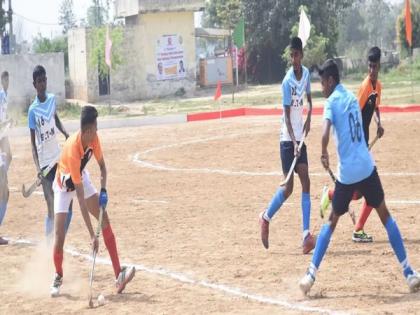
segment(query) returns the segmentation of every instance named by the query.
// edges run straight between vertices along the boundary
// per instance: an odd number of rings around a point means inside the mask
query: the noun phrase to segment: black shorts
[[[283,173],[286,174],[288,173],[293,162],[295,156],[294,155],[294,148],[293,141],[281,141],[280,144],[280,155],[282,166]],[[304,143],[301,149],[301,152],[299,157],[297,160],[296,165],[300,164],[304,164],[308,165],[307,152],[306,148],[306,144]],[[294,170],[296,171],[296,166]]]
[[[378,175],[376,166],[370,176],[363,180],[359,182],[349,185],[343,184],[336,180],[334,195],[333,196],[332,205],[334,213],[338,215],[342,215],[348,211],[349,205],[355,191],[357,191],[365,198],[368,205],[374,208],[377,208],[383,202],[384,198],[384,193],[380,179]]]
[[[54,183],[57,168],[57,164],[55,164],[55,165],[44,178],[50,182],[52,186],[53,181]],[[41,171],[45,170],[48,166],[47,166],[43,168],[42,167]]]

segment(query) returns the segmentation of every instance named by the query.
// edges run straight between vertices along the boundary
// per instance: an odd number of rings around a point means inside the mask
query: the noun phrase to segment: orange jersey
[[[362,113],[363,127],[364,132],[365,140],[368,145],[369,141],[369,128],[373,114],[380,104],[381,100],[381,91],[382,87],[380,82],[381,81],[377,80],[375,89],[373,88],[372,83],[368,75],[367,76],[359,89],[358,96],[358,100],[360,108]]]
[[[59,162],[56,176],[58,185],[62,188],[66,188],[69,190],[74,190],[74,185],[82,183],[82,177],[81,179],[82,172],[93,154],[98,162],[103,158],[103,154],[98,136],[94,139],[94,141],[85,148],[83,148],[81,138],[81,131],[73,135],[67,139],[62,150]]]
[[[359,89],[357,97],[362,111],[366,106],[374,108],[376,108],[380,105],[381,101],[381,93],[382,87],[381,83],[378,79],[377,81],[375,90],[373,87],[371,81],[368,76],[367,76],[362,83],[361,87]]]

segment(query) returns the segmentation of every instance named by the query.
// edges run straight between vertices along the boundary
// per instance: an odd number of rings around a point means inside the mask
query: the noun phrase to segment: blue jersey
[[[29,128],[35,131],[38,156],[39,163],[41,168],[45,167],[58,160],[60,154],[60,150],[58,142],[56,138],[57,130],[55,121],[56,105],[55,96],[52,94],[47,94],[46,100],[43,103],[39,101],[37,96],[28,110],[28,124]]]
[[[324,107],[324,119],[330,120],[332,124],[335,138],[339,163],[338,164],[338,174],[337,179],[343,184],[352,184],[361,181],[370,176],[374,168],[374,163],[364,139],[362,119],[359,103],[356,98],[352,93],[345,89],[343,85],[338,84],[333,92],[328,98]]]

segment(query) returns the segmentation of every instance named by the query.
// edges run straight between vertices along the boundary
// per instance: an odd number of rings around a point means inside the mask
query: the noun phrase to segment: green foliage
[[[52,39],[51,39],[44,37],[40,34],[38,34],[38,36],[34,39],[33,44],[33,50],[36,54],[37,53],[63,52],[66,53],[68,52],[67,40],[66,36],[59,36]]]
[[[109,16],[108,14],[110,6],[110,1],[108,0],[92,0],[92,4],[87,10],[87,25],[91,27],[96,27],[104,25],[107,21]]]
[[[255,81],[263,83],[280,80],[284,73],[286,64],[281,57],[289,43],[290,36],[292,28],[299,20],[300,13],[299,8],[301,5],[305,5],[311,18],[311,23],[315,28],[318,34],[328,40],[317,48],[319,54],[325,43],[325,49],[328,58],[336,55],[336,45],[338,37],[338,18],[343,10],[352,4],[354,1],[346,0],[306,0],[302,1],[284,0],[269,0],[265,1],[243,0],[246,28],[246,37],[249,57],[248,61],[249,68],[248,72],[253,76]]]
[[[327,58],[327,52],[328,38],[324,37],[320,34],[317,33],[315,27],[311,24],[311,30],[309,39],[304,49],[304,57],[302,62],[305,66],[310,67],[322,64]],[[287,65],[290,66],[290,49],[288,45],[283,54],[282,58]],[[290,38],[298,35],[299,27],[299,21],[293,26]],[[311,20],[310,15],[309,18]]]
[[[89,35],[89,39],[91,50],[90,58],[89,63],[93,69],[98,68],[98,73],[101,78],[106,78],[108,74],[108,67],[105,62],[105,49],[106,27],[100,27],[98,28],[94,28],[90,31]],[[123,39],[123,31],[122,27],[115,27],[110,29],[110,37],[112,41],[112,51],[111,56],[112,66],[112,70],[114,70],[123,63],[121,52],[121,46]]]
[[[395,50],[395,40],[396,36],[395,21],[399,12],[398,6],[393,5],[389,2],[384,0],[368,0],[366,1],[356,1],[354,4],[343,11],[340,19],[342,22],[338,25],[339,29],[339,36],[337,44],[337,50],[340,55],[344,55],[353,59],[357,62],[361,61],[365,61],[367,50],[371,47],[378,46],[383,50]]]
[[[206,10],[204,11],[203,24],[204,26],[218,28],[233,29],[238,22],[240,18],[243,14],[242,9],[242,0],[212,0],[206,2]]]
[[[63,34],[67,34],[68,30],[72,28],[76,27],[76,19],[75,15],[73,11],[73,0],[62,0],[62,1],[59,12],[60,13],[59,20],[59,24],[63,26]]]
[[[412,32],[412,36],[413,48],[420,47],[420,1],[411,1],[411,12],[412,28],[413,28]],[[401,13],[398,17],[396,22],[397,34],[397,39],[399,46],[400,51],[402,56],[409,56],[409,48],[408,44],[406,40],[405,19],[405,12],[404,7]]]
[[[67,36],[58,36],[52,39],[44,37],[39,33],[38,36],[33,40],[33,44],[32,49],[35,53],[45,53],[62,52],[64,53],[65,69],[68,69],[68,47]]]

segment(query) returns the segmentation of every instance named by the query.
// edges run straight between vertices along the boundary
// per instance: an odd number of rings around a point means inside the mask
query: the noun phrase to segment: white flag
[[[311,25],[309,20],[305,12],[302,7],[300,17],[299,25],[298,36],[302,41],[303,46],[304,48],[310,36]]]

